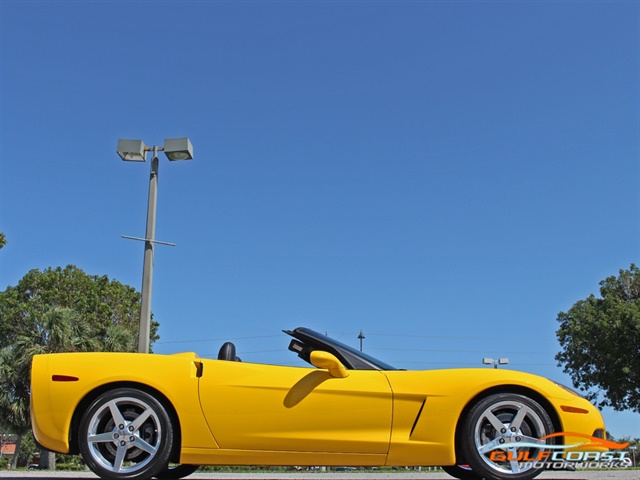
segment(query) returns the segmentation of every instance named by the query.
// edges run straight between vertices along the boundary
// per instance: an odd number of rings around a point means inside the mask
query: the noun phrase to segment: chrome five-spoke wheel
[[[462,455],[475,474],[490,480],[530,480],[544,470],[538,466],[541,462],[536,462],[546,445],[550,444],[553,440],[539,440],[545,436],[553,433],[553,423],[544,408],[532,399],[524,395],[503,393],[492,395],[481,400],[473,406],[463,420],[460,450]]]
[[[82,417],[79,433],[79,444],[81,453],[85,462],[93,472],[103,478],[118,480],[136,480],[150,477],[167,468],[173,442],[173,432],[170,419],[162,404],[146,392],[133,389],[124,388],[108,392],[97,398]]]

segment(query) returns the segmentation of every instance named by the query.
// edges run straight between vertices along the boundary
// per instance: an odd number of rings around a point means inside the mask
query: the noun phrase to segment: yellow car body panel
[[[600,413],[588,401],[541,377],[505,369],[470,369],[419,371],[348,369],[346,377],[339,370],[279,366],[197,358],[196,354],[157,355],[122,353],[71,353],[34,356],[32,370],[32,424],[37,441],[50,450],[67,454],[77,442],[78,421],[96,396],[116,386],[142,389],[157,397],[175,414],[180,436],[180,462],[188,464],[338,465],[453,465],[456,461],[455,448],[456,430],[467,409],[487,394],[502,392],[526,394],[541,403],[555,421],[557,430],[592,436],[597,430],[604,436],[604,424]],[[566,437],[564,444],[582,443],[580,437]],[[322,361],[332,366],[332,357],[329,353]]]
[[[392,393],[384,373],[379,371],[351,371],[347,378],[334,378],[326,370],[210,360],[203,362],[203,376],[201,380],[200,397],[205,416],[217,442],[222,449],[297,451],[304,445],[307,452],[386,454],[389,446],[392,417]]]

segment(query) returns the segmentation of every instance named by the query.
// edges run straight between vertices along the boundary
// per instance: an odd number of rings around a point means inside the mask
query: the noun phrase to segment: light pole
[[[483,358],[483,364],[493,365],[495,369],[497,369],[499,364],[500,365],[505,365],[509,363],[509,358],[503,358],[495,359],[487,357]]]
[[[365,338],[365,337],[362,330],[361,329],[358,337],[357,337],[360,341],[360,350],[362,353],[363,349],[363,341]]]
[[[125,161],[146,162],[146,152],[153,151],[151,165],[145,239],[123,236],[125,238],[144,241],[145,245],[141,298],[141,307],[138,346],[138,353],[148,353],[150,345],[151,304],[153,267],[154,243],[174,245],[166,242],[159,242],[155,240],[155,231],[158,181],[158,151],[163,151],[170,161],[193,159],[193,149],[189,138],[181,138],[165,139],[163,147],[155,146],[151,147],[145,146],[142,140],[118,140],[117,154]]]

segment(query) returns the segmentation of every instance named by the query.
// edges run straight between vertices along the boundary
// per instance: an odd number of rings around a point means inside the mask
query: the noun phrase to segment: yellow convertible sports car
[[[194,471],[200,465],[379,466],[441,466],[455,478],[529,480],[549,466],[550,453],[573,451],[603,452],[605,447],[585,443],[586,436],[593,440],[606,438],[602,417],[592,404],[569,389],[544,378],[525,373],[501,369],[461,369],[422,371],[399,370],[306,327],[284,332],[293,337],[288,348],[315,368],[308,368],[240,362],[231,343],[223,344],[217,360],[201,359],[194,353],[167,355],[124,353],[66,353],[34,356],[32,367],[31,404],[32,425],[38,443],[59,453],[80,453],[91,470],[104,479],[180,478]]]

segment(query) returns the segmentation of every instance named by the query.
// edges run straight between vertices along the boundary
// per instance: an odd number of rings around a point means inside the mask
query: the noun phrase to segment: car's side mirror
[[[349,374],[340,361],[332,354],[324,351],[314,350],[310,355],[310,361],[315,367],[328,370],[330,375],[337,378],[346,378]]]

